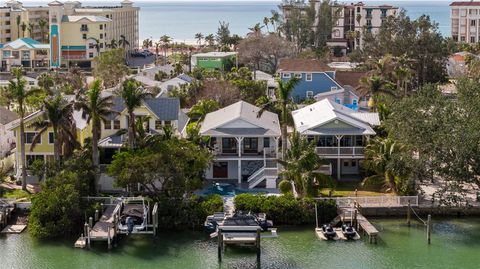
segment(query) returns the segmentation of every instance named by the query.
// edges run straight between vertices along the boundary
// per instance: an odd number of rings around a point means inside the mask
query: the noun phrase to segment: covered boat
[[[343,224],[342,227],[342,232],[344,236],[347,240],[353,240],[356,236],[357,235],[356,231],[351,225],[347,224]]]
[[[133,233],[137,231],[142,231],[147,228],[148,218],[148,207],[145,203],[144,199],[134,199],[126,201],[122,204],[118,228],[119,230],[126,233],[127,235]]]
[[[328,240],[333,240],[336,236],[336,232],[334,228],[329,224],[326,224],[322,226],[322,231],[321,231],[324,237]]]

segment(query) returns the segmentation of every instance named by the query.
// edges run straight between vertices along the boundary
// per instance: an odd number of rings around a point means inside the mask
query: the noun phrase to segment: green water
[[[462,219],[434,220],[434,225],[431,245],[427,246],[424,227],[416,223],[409,228],[404,224],[404,220],[373,220],[381,234],[377,245],[371,245],[363,240],[352,242],[325,242],[316,238],[312,227],[292,228],[282,227],[278,229],[279,239],[262,239],[262,251],[261,268],[416,268],[480,268],[480,219],[476,218]],[[188,269],[192,268],[236,268],[240,269],[257,268],[256,256],[254,250],[226,248],[223,262],[219,264],[217,258],[216,241],[208,239],[205,234],[197,232],[188,232],[176,233],[171,232],[161,234],[155,242],[147,236],[133,236],[122,240],[114,250],[108,251],[105,243],[97,243],[90,251],[73,249],[73,241],[38,242],[30,238],[28,234],[0,236],[0,268],[14,269],[19,268],[113,268],[118,269],[129,268],[159,268],[163,269],[174,268]]]

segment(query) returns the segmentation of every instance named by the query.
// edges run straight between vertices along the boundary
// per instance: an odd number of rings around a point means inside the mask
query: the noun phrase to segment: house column
[[[238,159],[238,184],[240,185],[242,181],[242,172],[241,163],[241,159]]]
[[[337,161],[337,180],[340,180],[341,178],[341,160],[338,156]]]
[[[274,137],[275,145],[275,154],[277,159],[279,156],[279,137]]]
[[[344,136],[340,135],[336,135],[335,137],[337,138],[337,155],[340,156],[340,144],[341,138]]]
[[[237,143],[238,157],[241,157],[242,146],[242,142],[244,138],[245,137],[236,137]]]

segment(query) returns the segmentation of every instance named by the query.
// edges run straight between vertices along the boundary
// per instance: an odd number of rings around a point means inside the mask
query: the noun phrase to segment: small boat
[[[337,234],[336,233],[335,229],[329,224],[326,224],[322,226],[322,230],[321,231],[324,237],[328,240],[334,240]]]
[[[226,219],[233,220],[241,220],[252,221],[262,228],[262,231],[268,231],[268,229],[273,227],[273,223],[271,220],[267,220],[267,217],[265,213],[251,214],[253,213],[244,213],[240,211],[235,213],[232,217]]]
[[[357,234],[355,230],[351,225],[347,224],[343,224],[342,227],[342,232],[344,236],[347,240],[351,240],[355,239],[355,238]]]
[[[217,212],[212,215],[207,216],[207,217],[204,223],[204,226],[207,232],[214,232],[219,224],[220,223],[222,223],[225,218],[225,213],[223,212]]]
[[[126,233],[128,235],[139,231],[146,230],[147,226],[149,208],[145,203],[144,199],[138,198],[140,199],[136,199],[128,200],[123,203],[121,207],[120,219],[118,225],[118,229],[122,232]]]

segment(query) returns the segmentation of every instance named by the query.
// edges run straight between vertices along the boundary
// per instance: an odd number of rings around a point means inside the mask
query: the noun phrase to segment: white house
[[[315,141],[317,154],[330,162],[328,173],[334,176],[338,179],[358,176],[360,164],[364,158],[364,148],[370,137],[376,134],[373,127],[380,124],[378,113],[364,113],[353,110],[335,102],[327,98],[292,112],[295,128],[300,134],[306,136],[310,141]]]
[[[13,131],[9,130],[11,123],[20,117],[16,113],[9,110],[3,107],[0,107],[0,158],[2,158],[11,150],[15,147],[15,143],[16,139]]]
[[[207,114],[201,126],[200,135],[210,137],[211,145],[214,156],[214,161],[207,170],[205,174],[206,178],[210,180],[220,180],[235,181],[240,185],[248,186],[248,188],[260,187],[275,188],[278,176],[277,160],[278,152],[278,143],[281,133],[278,116],[274,113],[266,111],[259,116],[260,108],[243,101],[240,101],[231,105],[211,113]]]

